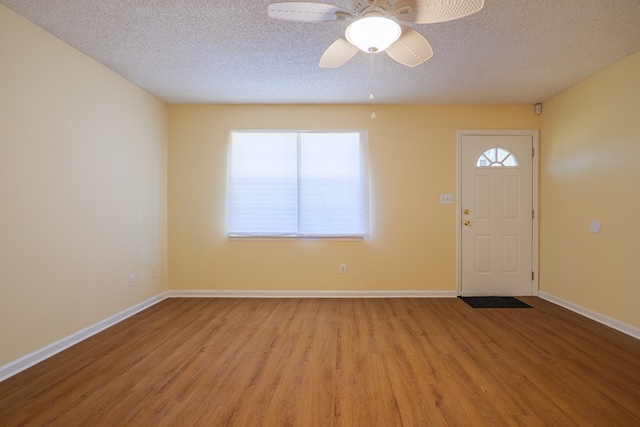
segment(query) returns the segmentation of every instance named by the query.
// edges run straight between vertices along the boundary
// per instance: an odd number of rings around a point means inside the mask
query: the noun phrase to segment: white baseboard
[[[456,290],[448,291],[413,291],[409,290],[393,291],[300,291],[293,290],[289,291],[284,290],[280,291],[236,290],[187,290],[183,291],[173,290],[168,292],[168,297],[183,298],[187,297],[218,298],[453,298],[457,296]]]
[[[158,303],[168,297],[167,292],[160,294],[122,311],[99,322],[48,345],[7,364],[0,367],[0,382],[23,371],[36,364],[41,362],[70,347],[114,325]]]
[[[607,326],[617,330],[640,340],[640,328],[621,322],[617,320],[568,301],[542,291],[538,291],[538,297],[539,297],[560,306]]]

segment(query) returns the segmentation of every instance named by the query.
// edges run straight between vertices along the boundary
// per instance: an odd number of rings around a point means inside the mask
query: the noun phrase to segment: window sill
[[[361,241],[368,240],[370,236],[351,235],[335,236],[312,236],[290,235],[228,235],[228,240],[293,240],[316,241]]]

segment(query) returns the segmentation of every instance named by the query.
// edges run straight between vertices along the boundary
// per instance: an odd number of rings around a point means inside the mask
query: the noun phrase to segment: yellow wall
[[[0,5],[0,366],[67,336],[166,290],[166,171],[167,113],[164,104],[109,70]],[[138,281],[133,289],[128,286],[128,275],[135,273]],[[151,279],[151,269],[160,268],[159,278]]]
[[[541,119],[541,156],[540,199],[540,290],[634,326],[640,327],[640,276],[638,268],[640,261],[640,106],[640,51],[564,92],[546,101]],[[592,234],[588,227],[592,220],[599,220],[602,226],[600,234]]]
[[[371,121],[369,106],[169,106],[169,163],[168,210],[170,288],[178,290],[456,290],[456,217],[454,205],[439,205],[440,193],[456,193],[456,129],[538,129],[540,116],[535,116],[531,105],[509,106],[376,106],[377,118]],[[226,169],[229,132],[233,129],[365,129],[369,131],[372,207],[372,238],[366,241],[229,240],[226,236]],[[347,274],[339,274],[339,263],[347,263]]]

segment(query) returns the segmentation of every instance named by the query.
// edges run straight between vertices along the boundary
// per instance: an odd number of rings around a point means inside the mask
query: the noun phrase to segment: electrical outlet
[[[158,272],[157,268],[153,268],[152,271],[152,278],[157,278]]]
[[[135,285],[135,276],[134,274],[130,274],[129,277],[129,286],[132,287]]]
[[[341,274],[345,274],[346,272],[346,264],[340,264],[339,271]]]

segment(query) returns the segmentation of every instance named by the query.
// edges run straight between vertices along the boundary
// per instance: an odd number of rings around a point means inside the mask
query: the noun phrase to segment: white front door
[[[464,296],[475,295],[532,295],[534,290],[533,265],[533,158],[534,134],[461,134],[459,136],[459,210],[459,220],[460,294]]]

